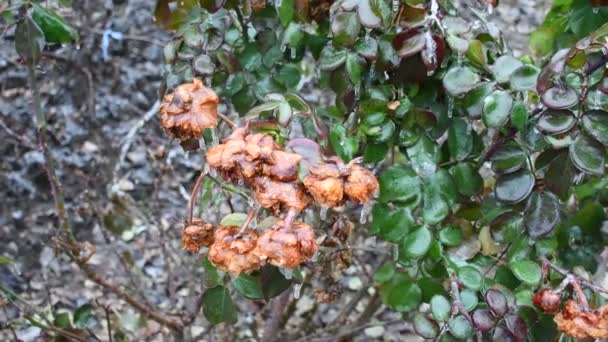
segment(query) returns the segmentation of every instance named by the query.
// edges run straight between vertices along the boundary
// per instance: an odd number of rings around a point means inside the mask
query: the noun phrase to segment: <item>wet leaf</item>
[[[523,201],[533,190],[535,182],[535,177],[528,169],[522,169],[514,172],[502,175],[496,180],[495,194],[497,199],[508,204],[514,204]]]
[[[576,119],[571,111],[567,110],[559,110],[547,109],[541,116],[538,121],[537,126],[542,132],[549,134],[559,134],[564,133],[570,130],[576,123]]]
[[[358,11],[359,19],[362,25],[368,28],[376,28],[380,27],[382,23],[382,19],[373,11],[371,4],[371,0],[359,0],[358,5]]]
[[[277,8],[278,16],[283,26],[288,26],[292,21],[295,11],[295,0],[282,0],[277,2]]]
[[[399,247],[399,256],[400,260],[407,261],[412,258],[415,259],[420,258],[425,255],[428,251],[430,247],[433,240],[432,232],[428,228],[424,227],[421,227],[415,230],[414,230],[407,235]]]
[[[382,284],[380,288],[380,292],[383,303],[388,306],[397,311],[406,312],[413,310],[420,304],[422,293],[420,287],[415,283],[404,273],[396,273],[390,282]]]
[[[464,94],[468,92],[477,86],[480,82],[480,78],[478,74],[468,67],[464,67],[456,66],[448,70],[443,79],[443,83],[444,87],[448,93],[452,96],[459,96]]]
[[[224,322],[231,323],[236,323],[237,319],[237,313],[236,308],[230,296],[229,290],[222,286],[217,286],[207,290],[203,296],[203,312],[207,320],[212,324],[216,324]]]
[[[466,287],[476,291],[480,289],[483,283],[483,278],[481,274],[475,267],[469,266],[463,266],[458,271],[458,278],[461,283]]]
[[[450,331],[452,335],[458,339],[466,339],[473,334],[473,328],[469,321],[462,315],[459,315],[449,321],[448,326]]]
[[[579,100],[576,92],[571,88],[566,87],[562,88],[558,87],[553,87],[544,92],[541,97],[542,102],[549,108],[554,109],[565,109],[573,106],[577,104]]]
[[[404,237],[414,225],[414,219],[409,209],[398,207],[392,210],[387,204],[376,203],[372,209],[373,220],[370,226],[370,232],[380,235],[385,241],[398,242]]]
[[[481,117],[483,110],[484,103],[484,99],[492,92],[493,88],[490,83],[484,82],[466,94],[466,95],[463,99],[463,103],[469,116],[474,119]]]
[[[427,176],[433,174],[436,170],[437,166],[435,165],[440,161],[441,153],[439,146],[425,134],[422,134],[415,144],[407,148],[407,152],[411,165],[417,173],[423,176]]]
[[[510,85],[513,90],[520,91],[530,91],[535,89],[536,87],[538,75],[540,71],[537,67],[527,64],[520,67],[511,74],[510,81]]]
[[[414,329],[417,334],[422,337],[426,339],[432,339],[436,337],[439,332],[439,328],[437,323],[427,318],[421,313],[417,313],[414,317]]]
[[[482,188],[483,184],[483,180],[480,175],[476,167],[471,163],[459,163],[451,168],[450,171],[456,185],[458,185],[457,189],[460,194],[464,196],[474,196],[480,192]]]
[[[604,145],[608,146],[608,112],[601,110],[592,110],[584,113],[582,117],[582,121],[583,127],[588,134],[595,139]]]
[[[500,174],[513,172],[518,170],[522,168],[526,161],[526,155],[524,151],[517,144],[513,142],[509,142],[499,147],[491,158],[492,168],[495,172]]]
[[[319,66],[320,70],[324,71],[328,71],[335,70],[346,62],[347,55],[348,55],[346,51],[342,50],[338,50],[334,49],[331,45],[327,45],[321,52],[319,59]]]
[[[247,299],[263,299],[264,297],[259,279],[260,278],[247,274],[242,274],[232,280],[232,284],[235,289]]]
[[[464,120],[460,118],[454,118],[448,130],[448,147],[452,158],[459,161],[465,159],[472,152],[473,146],[473,137],[470,125]]]
[[[478,309],[473,313],[472,318],[476,329],[481,330],[479,331],[485,332],[489,331],[495,326],[495,322],[489,310],[485,309]]]
[[[497,90],[488,95],[484,100],[484,104],[483,111],[484,121],[488,127],[498,128],[504,126],[509,119],[513,103],[513,99],[507,91]]]
[[[530,197],[528,201],[527,206],[524,212],[524,221],[527,227],[530,237],[536,239],[542,236],[549,234],[559,222],[560,218],[560,206],[558,198],[554,194],[547,192],[540,193],[535,191]]]
[[[351,135],[347,134],[346,130],[344,126],[336,125],[330,129],[329,140],[336,154],[346,162],[350,161],[358,151],[358,147],[359,143],[356,137]]]
[[[409,37],[404,40],[402,45],[396,53],[401,57],[407,57],[412,56],[422,51],[426,44],[425,33],[421,32]]]
[[[421,196],[421,180],[411,167],[404,165],[396,165],[391,167],[381,174],[379,179],[380,187],[380,193],[379,200],[384,203],[389,202],[402,202],[406,203],[410,202],[419,203]]]
[[[443,229],[438,232],[438,238],[441,243],[445,245],[450,247],[457,246],[461,244],[463,240],[463,235],[461,230],[459,227],[450,225]]]
[[[541,277],[541,267],[536,263],[530,260],[522,260],[520,261],[511,262],[510,265],[511,270],[516,277],[523,282],[529,285],[535,286],[539,284]]]
[[[88,328],[94,318],[94,308],[91,304],[87,303],[78,307],[74,312],[73,320],[75,328],[84,329]]]
[[[444,168],[424,180],[423,193],[423,201],[422,216],[425,222],[429,224],[435,224],[440,222],[449,214],[451,206],[455,204],[456,200],[456,187],[450,175]]]
[[[600,175],[604,174],[605,166],[605,148],[595,140],[589,137],[584,134],[580,134],[576,139],[572,145],[570,145],[569,152],[570,159],[577,168],[586,173]]]
[[[569,157],[568,153],[562,150],[551,162],[545,173],[545,182],[548,189],[563,200],[566,200],[568,196],[577,172]]]
[[[434,295],[430,301],[430,306],[432,315],[435,320],[444,322],[448,320],[450,317],[452,306],[449,300],[445,296],[441,295]]]
[[[477,293],[474,291],[466,289],[465,289],[460,292],[460,298],[466,311],[470,311],[474,310],[478,303]]]
[[[331,25],[331,29],[333,36],[332,40],[334,44],[339,45],[343,45],[348,46],[352,45],[356,42],[361,26],[357,17],[356,13],[352,12],[341,12],[336,15],[333,19]]]
[[[473,40],[469,42],[469,47],[466,53],[466,57],[474,64],[480,67],[485,67],[487,63],[486,49],[481,41],[477,40]]]
[[[508,304],[507,299],[504,294],[500,291],[496,289],[488,289],[484,296],[489,308],[494,316],[498,317],[502,317],[507,313],[508,309]]]
[[[362,69],[363,59],[356,54],[350,54],[347,56],[346,63],[347,73],[348,73],[350,80],[354,85],[358,85],[361,81],[362,75]]]
[[[520,101],[516,101],[513,105],[511,115],[511,121],[512,125],[520,131],[523,130],[527,123],[528,119],[528,110],[524,104]]]
[[[509,82],[512,74],[519,68],[524,64],[518,59],[512,56],[508,55],[504,55],[499,57],[491,67],[493,73],[496,81],[500,83],[504,83]]]
[[[386,262],[375,274],[374,272],[373,278],[375,282],[379,283],[383,283],[387,282],[391,280],[395,274],[396,270],[395,264],[392,262]]]

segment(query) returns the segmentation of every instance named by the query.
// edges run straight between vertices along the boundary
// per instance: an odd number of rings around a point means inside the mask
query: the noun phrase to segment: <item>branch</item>
[[[266,322],[261,340],[261,342],[270,342],[276,340],[276,332],[280,326],[283,319],[284,310],[287,306],[291,296],[291,291],[286,291],[278,297],[274,299],[273,303],[271,307],[271,316]]]
[[[571,272],[549,261],[546,257],[542,257],[541,260],[544,267],[548,267],[552,269],[558,273],[564,276],[569,276],[575,279],[579,284],[592,290],[593,291],[607,295],[608,295],[608,290],[604,289],[604,288],[594,284],[577,276]]]

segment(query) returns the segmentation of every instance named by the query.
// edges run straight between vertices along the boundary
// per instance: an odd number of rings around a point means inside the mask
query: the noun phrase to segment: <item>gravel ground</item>
[[[197,263],[197,258],[180,250],[180,225],[185,215],[189,189],[202,162],[201,153],[185,153],[176,142],[168,140],[158,127],[155,115],[145,115],[155,106],[161,81],[162,43],[170,37],[152,23],[153,2],[142,0],[122,1],[75,1],[75,11],[66,14],[80,29],[82,37],[79,48],[62,47],[46,52],[38,74],[38,85],[49,121],[52,153],[59,164],[58,176],[63,184],[69,212],[77,239],[95,244],[96,252],[90,262],[103,277],[122,284],[146,302],[173,313],[189,309],[200,292],[201,267]],[[84,277],[65,257],[55,254],[51,239],[55,235],[56,217],[41,153],[37,149],[31,91],[27,87],[26,69],[18,63],[13,44],[12,31],[8,30],[0,38],[0,151],[0,190],[2,201],[0,208],[0,255],[13,259],[14,265],[0,265],[0,280],[41,312],[71,310],[88,301],[95,307],[96,317],[91,329],[102,340],[106,340],[107,321],[103,315],[107,307],[114,330],[121,331],[134,340],[165,340],[170,339],[156,322],[149,320],[144,324],[131,308]],[[528,35],[540,22],[548,7],[547,1],[521,0],[502,0],[494,15],[515,52],[525,54]],[[330,319],[363,285],[358,267],[346,269],[345,293],[336,304],[315,308],[322,317],[308,317],[315,304],[310,293],[304,293],[295,310],[296,314],[287,326],[287,331],[307,319],[319,323]],[[252,313],[241,316],[234,335],[242,341],[256,336],[251,327],[267,313],[256,304],[240,303],[242,311]],[[404,339],[404,326],[366,329],[359,339]],[[0,340],[8,340],[12,333],[2,325],[20,314],[14,305],[0,303]],[[24,323],[15,327],[16,334],[24,341],[34,341],[42,335],[40,329]],[[104,59],[102,34],[106,29],[128,34],[127,40],[111,40]],[[193,336],[206,332],[207,323],[199,316],[189,332]],[[225,340],[232,332],[228,329],[215,329],[205,340]],[[219,212],[227,205],[215,197],[207,205]],[[130,140],[125,138],[137,123],[144,125]],[[130,142],[124,161],[120,159],[120,151]],[[399,316],[387,311],[381,318],[389,320]],[[366,303],[362,301],[355,310],[361,311]],[[364,262],[363,268],[372,267]]]

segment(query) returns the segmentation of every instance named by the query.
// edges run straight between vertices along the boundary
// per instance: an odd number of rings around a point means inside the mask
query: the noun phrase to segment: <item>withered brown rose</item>
[[[256,177],[252,184],[255,191],[255,196],[259,205],[264,208],[270,208],[274,213],[278,213],[288,208],[294,208],[298,213],[307,207],[311,200],[307,195],[302,185],[298,183],[292,182],[291,183],[275,181],[267,177]]]
[[[560,310],[561,302],[561,296],[557,294],[552,290],[547,288],[544,288],[535,293],[532,299],[535,306],[540,309],[544,312],[552,315],[556,313]]]
[[[193,253],[197,253],[201,247],[208,247],[212,244],[214,240],[214,236],[213,225],[204,221],[199,218],[193,218],[192,222],[185,227],[182,233],[183,248],[189,250]]]
[[[357,203],[367,203],[376,190],[379,188],[379,184],[375,176],[367,169],[355,163],[351,163],[347,168],[344,190],[346,197],[350,200]]]
[[[186,83],[179,86],[171,93],[166,95],[159,109],[161,127],[172,136],[180,140],[196,139],[200,137],[203,130],[217,125],[217,108],[219,101],[217,94],[212,90],[204,86],[200,80],[194,79],[192,83]]]
[[[218,268],[234,275],[238,275],[242,273],[249,273],[260,268],[263,264],[263,260],[254,252],[258,241],[258,234],[255,230],[247,229],[242,234],[238,235],[240,227],[230,226],[225,226],[217,229],[214,235],[215,242],[211,245],[208,255],[208,259]]]
[[[344,194],[344,182],[336,165],[331,163],[319,163],[318,165],[309,169],[309,173],[303,180],[303,182],[309,192],[320,205],[328,207],[333,207],[341,205]]]
[[[602,306],[594,310],[588,311],[583,311],[579,304],[573,300],[567,300],[563,310],[554,316],[554,320],[559,330],[564,333],[576,338],[586,338],[603,339],[608,338],[608,305]]]
[[[298,266],[309,259],[314,255],[318,248],[315,237],[314,230],[309,226],[303,223],[295,222],[290,226],[285,227],[283,220],[277,222],[273,228],[267,230],[260,236],[255,253],[262,259],[277,267],[294,268]]]

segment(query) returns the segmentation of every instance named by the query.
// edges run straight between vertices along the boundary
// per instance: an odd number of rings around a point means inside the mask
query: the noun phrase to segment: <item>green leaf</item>
[[[370,226],[370,231],[371,233],[380,235],[384,240],[392,242],[397,242],[409,232],[410,228],[414,226],[414,219],[409,209],[403,208],[399,208],[391,209],[388,205],[380,203],[376,203],[373,208],[372,211],[373,220]]]
[[[608,112],[601,110],[592,110],[584,113],[582,119],[583,127],[588,134],[595,139],[604,145],[608,147]]]
[[[484,105],[483,109],[484,121],[488,127],[498,128],[504,126],[509,119],[513,103],[513,99],[507,91],[500,90],[496,90],[484,99]]]
[[[53,11],[43,7],[38,4],[34,3],[33,4],[32,18],[38,25],[44,34],[46,41],[50,43],[67,43],[78,39],[78,33],[70,26],[65,22],[63,18]]]
[[[410,311],[416,308],[420,304],[422,293],[420,287],[415,283],[404,273],[396,273],[390,282],[382,284],[380,288],[380,292],[383,303],[388,306],[397,311],[404,312]]]
[[[347,72],[349,76],[350,80],[354,85],[358,85],[361,81],[362,65],[363,61],[361,57],[356,54],[351,53],[347,55],[346,64]]]
[[[560,221],[560,206],[558,198],[553,194],[549,192],[534,192],[529,199],[524,214],[524,221],[527,227],[530,237],[535,239],[549,234]]]
[[[30,17],[26,16],[18,22],[15,31],[15,43],[16,51],[23,60],[30,65],[36,65],[40,59],[41,56],[41,52],[45,45],[45,41],[44,34],[36,22],[31,19]]]
[[[473,137],[470,125],[464,119],[458,118],[454,118],[448,130],[448,146],[452,159],[460,161],[468,157],[471,153],[473,149]]]
[[[512,89],[518,91],[530,91],[536,89],[537,80],[540,70],[536,67],[532,65],[527,64],[521,66],[511,74],[510,80],[510,84]]]
[[[476,167],[471,163],[459,163],[451,168],[450,172],[454,180],[454,183],[458,185],[457,189],[460,194],[464,196],[474,196],[478,194],[481,190],[483,185],[483,180],[480,175]]]
[[[262,56],[258,49],[256,45],[250,44],[240,53],[239,57],[239,63],[244,70],[249,71],[255,71],[259,69],[262,65]]]
[[[407,148],[407,154],[412,166],[417,173],[423,176],[427,176],[433,174],[437,168],[436,164],[440,161],[441,155],[441,150],[437,143],[431,139],[425,134],[421,134],[420,138],[416,142],[415,144]]]
[[[518,279],[527,284],[533,286],[538,285],[541,279],[541,267],[536,263],[532,261],[528,260],[523,260],[510,263],[510,267],[513,273]]]
[[[217,286],[207,290],[203,296],[203,313],[206,319],[212,324],[218,324],[223,322],[234,323],[238,320],[236,308],[230,296],[228,289],[222,286]]]
[[[386,262],[379,270],[374,273],[373,278],[375,282],[379,283],[383,283],[387,282],[391,280],[395,274],[396,270],[395,264],[392,262]]]
[[[483,110],[484,103],[484,99],[494,90],[491,84],[487,82],[484,82],[472,90],[467,93],[463,100],[463,104],[467,112],[470,117],[475,119],[481,117]]]
[[[511,115],[511,121],[512,125],[520,131],[523,130],[527,123],[528,119],[528,111],[525,105],[520,101],[516,101],[513,105]]]
[[[570,130],[576,123],[576,119],[574,115],[571,111],[567,110],[556,110],[548,109],[542,114],[537,123],[537,127],[543,132],[547,134],[561,134],[566,132]]]
[[[438,238],[441,243],[447,246],[451,247],[458,246],[462,243],[463,239],[463,235],[461,229],[456,226],[450,225],[445,228],[440,230],[438,233]]]
[[[603,146],[593,139],[584,134],[580,134],[570,147],[569,151],[570,159],[577,168],[586,173],[598,175],[603,175],[605,170],[605,154],[606,154],[604,146]]]
[[[208,259],[205,255],[202,262],[205,271],[204,276],[204,283],[206,287],[213,287],[221,283],[222,275],[216,268]]]
[[[604,7],[592,8],[592,1],[588,0],[582,0],[573,2],[572,9],[568,18],[569,27],[576,35],[579,39],[588,35],[608,21],[608,10]]]
[[[521,169],[511,173],[501,175],[496,181],[495,194],[496,198],[501,201],[508,204],[515,204],[520,202],[527,198],[534,188],[535,178],[533,174],[528,169]]]
[[[478,299],[477,294],[476,292],[471,290],[465,289],[460,292],[460,299],[463,304],[464,308],[468,311],[472,311],[478,304]]]
[[[357,40],[361,27],[360,23],[355,12],[339,12],[333,19],[331,23],[331,29],[333,36],[332,40],[335,45],[340,46],[349,46],[354,44]]]
[[[4,265],[13,264],[13,262],[10,258],[2,256],[0,256],[0,265]]]
[[[262,287],[262,291],[266,300],[277,296],[289,288],[292,282],[283,275],[277,267],[267,265],[262,268],[260,276],[260,282]]]
[[[509,82],[511,76],[517,69],[524,64],[518,59],[512,56],[508,55],[504,55],[499,57],[492,66],[491,69],[494,75],[496,81],[500,83],[504,83]]]
[[[481,41],[477,40],[473,40],[469,42],[469,47],[466,53],[466,57],[474,64],[480,67],[485,67],[487,63],[486,49]]]
[[[436,322],[431,320],[421,313],[416,313],[413,320],[414,328],[415,332],[421,337],[427,339],[432,339],[436,337],[439,332],[439,328]]]
[[[475,267],[469,266],[463,266],[458,271],[458,278],[462,284],[466,287],[476,291],[480,289],[483,283],[483,278],[481,274]]]
[[[89,325],[94,317],[93,313],[95,308],[90,304],[86,303],[78,307],[74,312],[74,316],[73,318],[75,327],[81,329],[86,329]]]
[[[54,316],[53,324],[57,327],[64,329],[68,329],[72,327],[70,312],[60,312],[60,313],[56,313]]]
[[[231,213],[225,216],[224,217],[220,222],[220,226],[234,226],[239,227],[243,225],[246,220],[247,216],[247,214],[243,213]]]
[[[299,84],[301,77],[299,68],[294,64],[284,64],[280,69],[278,73],[275,77],[275,79],[289,89],[293,89]]]
[[[276,2],[277,10],[279,18],[283,26],[288,26],[292,20],[295,12],[295,0],[281,0]]]
[[[338,50],[334,49],[332,45],[327,45],[321,52],[319,60],[319,69],[322,71],[331,71],[336,69],[345,63],[347,58],[348,53],[343,50]]]
[[[330,129],[329,138],[332,147],[338,156],[346,162],[350,161],[358,151],[358,147],[359,143],[357,138],[347,133],[345,127],[340,125],[335,125]]]
[[[524,151],[515,142],[510,142],[503,145],[497,149],[490,159],[492,163],[492,168],[495,172],[500,174],[513,172],[518,170],[522,168],[526,161],[527,157]]]
[[[477,86],[480,81],[480,76],[471,69],[467,67],[456,66],[448,70],[443,79],[443,83],[444,87],[449,94],[456,97],[464,94],[468,92]]]
[[[440,222],[449,214],[451,205],[454,205],[456,194],[456,188],[450,175],[444,168],[424,180],[423,193],[423,200],[422,217],[427,224],[435,224]]]
[[[423,257],[428,251],[431,246],[433,239],[432,233],[427,227],[421,227],[409,233],[400,245],[399,248],[399,260],[406,262],[411,259],[417,259]]]
[[[436,295],[432,297],[430,303],[430,307],[432,315],[435,320],[444,322],[448,320],[451,312],[452,306],[449,300],[444,296],[440,295]]]
[[[418,204],[421,198],[421,181],[420,179],[411,167],[404,165],[393,165],[381,174],[379,179],[380,187],[380,193],[379,200],[384,203],[389,202],[415,203],[416,206]]]
[[[241,274],[236,278],[232,280],[233,287],[246,298],[251,299],[263,299],[264,297],[261,285],[258,277],[246,274]]]
[[[458,315],[449,321],[448,324],[449,330],[452,335],[458,339],[466,339],[471,336],[473,332],[473,328],[470,322],[462,315]]]

